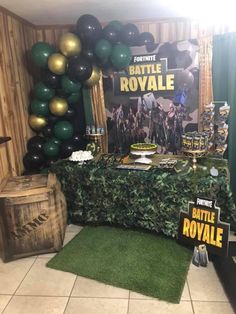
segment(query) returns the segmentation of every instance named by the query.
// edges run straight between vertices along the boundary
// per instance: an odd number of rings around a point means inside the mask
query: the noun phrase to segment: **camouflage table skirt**
[[[221,207],[221,220],[231,223],[231,227],[235,225],[236,210],[230,189],[227,166],[227,160],[204,158],[199,161],[201,166],[196,172],[190,171],[190,167],[181,169],[181,163],[179,169],[165,170],[154,165],[149,171],[143,171],[121,170],[115,169],[118,163],[117,158],[112,156],[111,158],[101,158],[97,161],[93,161],[83,165],[66,160],[59,161],[53,165],[51,170],[56,173],[62,185],[62,189],[65,194],[67,200],[69,216],[69,221],[74,223],[81,224],[89,223],[98,224],[109,224],[127,227],[138,227],[163,233],[169,236],[176,236],[180,210],[187,210],[188,201],[193,201],[196,195],[216,199],[218,207]],[[219,174],[216,178],[210,175],[210,168],[214,165],[219,170]]]

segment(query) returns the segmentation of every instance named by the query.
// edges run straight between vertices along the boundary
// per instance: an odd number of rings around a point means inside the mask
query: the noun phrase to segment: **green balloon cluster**
[[[48,63],[48,59],[50,55],[54,53],[55,51],[52,46],[47,43],[43,42],[38,42],[34,44],[31,50],[31,57],[34,63],[38,66],[42,68],[47,68]]]
[[[33,99],[31,103],[31,112],[36,115],[45,117],[49,115],[50,111],[49,110],[48,102],[43,100],[37,99]]]
[[[112,47],[111,43],[107,40],[106,39],[102,39],[98,41],[95,47],[95,52],[97,56],[101,59],[106,59],[110,56],[112,51]]]
[[[59,145],[60,145],[62,141],[55,137],[51,137],[50,140],[51,141],[56,144]]]
[[[43,101],[45,101],[49,100],[54,97],[55,93],[55,90],[46,86],[44,83],[40,82],[36,84],[34,89],[34,93],[36,97],[37,98]]]
[[[44,136],[44,142],[40,151],[27,153],[32,153],[30,157],[32,161],[29,165],[29,156],[26,156],[24,164],[26,169],[31,171],[42,167],[42,163],[48,167],[60,157],[65,158],[69,157],[72,152],[80,148],[74,139],[77,135],[81,136],[81,130],[76,124],[79,119],[78,115],[81,114],[77,107],[83,100],[81,90],[82,86],[90,88],[98,84],[101,78],[101,70],[107,71],[110,69],[118,71],[126,68],[129,64],[131,60],[131,51],[129,47],[137,43],[138,30],[136,26],[129,23],[123,26],[121,22],[115,20],[110,22],[103,28],[97,18],[89,14],[79,16],[74,33],[69,32],[62,35],[58,42],[59,51],[57,51],[48,43],[40,41],[34,44],[31,49],[31,58],[34,64],[43,69],[41,81],[36,84],[33,91],[34,97],[30,103],[30,108],[29,125],[35,132]],[[33,162],[36,157],[41,161],[35,169],[35,162]],[[38,153],[38,156],[32,154]]]
[[[118,21],[111,21],[103,30],[105,38],[99,39],[96,44],[95,49],[95,53],[99,60],[102,66],[108,62],[109,58],[115,70],[122,70],[127,67],[130,63],[132,57],[131,52],[129,46],[123,43],[118,43],[119,39],[119,34],[124,26]]]
[[[65,92],[69,94],[74,93],[78,93],[81,88],[81,83],[72,81],[73,80],[70,80],[68,76],[64,75],[63,77],[62,75],[61,84],[62,88]]]
[[[78,104],[81,100],[81,94],[79,93],[72,93],[67,99],[68,104],[73,105],[74,105]]]
[[[69,122],[65,120],[66,121],[60,121],[55,124],[54,129],[54,133],[57,139],[58,138],[60,140],[65,140],[69,139],[73,136],[74,128],[73,130],[73,125]]]
[[[121,31],[122,27],[123,29],[123,25],[120,21],[116,20],[111,21],[108,25],[109,26],[113,26],[118,32]]]
[[[129,65],[132,58],[131,51],[129,47],[121,43],[117,44],[116,44],[113,49],[111,55],[111,61],[113,65],[117,70],[122,69],[128,66]]]
[[[59,145],[54,142],[55,141],[49,140],[47,141],[43,144],[43,151],[45,155],[50,157],[54,157],[58,156],[59,152]]]

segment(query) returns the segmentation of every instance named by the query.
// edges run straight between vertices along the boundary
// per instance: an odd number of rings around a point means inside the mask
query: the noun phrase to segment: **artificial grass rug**
[[[180,300],[191,258],[192,252],[188,249],[177,244],[175,240],[161,236],[149,233],[104,226],[95,227],[87,226],[54,257],[48,262],[47,266],[56,269],[73,273],[82,276],[97,280],[111,285],[127,289],[174,303],[178,303]]]

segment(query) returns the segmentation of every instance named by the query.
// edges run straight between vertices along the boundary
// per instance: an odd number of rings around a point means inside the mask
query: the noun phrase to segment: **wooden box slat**
[[[2,188],[2,192],[0,192],[0,255],[4,262],[27,256],[58,251],[60,250],[63,244],[67,219],[66,203],[60,184],[57,180],[54,174],[40,175],[26,176],[10,178]]]
[[[32,175],[30,176],[23,176],[10,178],[5,184],[7,184],[2,188],[2,192],[10,192],[15,191],[13,192],[25,190],[23,191],[31,190],[37,188],[47,187],[47,183],[48,179],[47,176],[39,175]]]

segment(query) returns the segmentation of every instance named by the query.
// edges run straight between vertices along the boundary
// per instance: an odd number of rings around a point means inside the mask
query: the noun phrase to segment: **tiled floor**
[[[27,258],[5,264],[0,261],[0,313],[9,314],[117,314],[167,314],[171,313],[178,314],[229,314],[234,313],[230,305],[211,262],[207,268],[198,268],[192,265],[190,267],[180,304],[172,304],[161,301],[130,291],[110,286],[85,278],[68,273],[46,268],[45,265],[51,258],[55,254],[48,254],[35,257]],[[71,240],[81,229],[81,227],[70,225],[67,229],[65,243]],[[232,236],[230,240],[236,240],[236,236]]]

